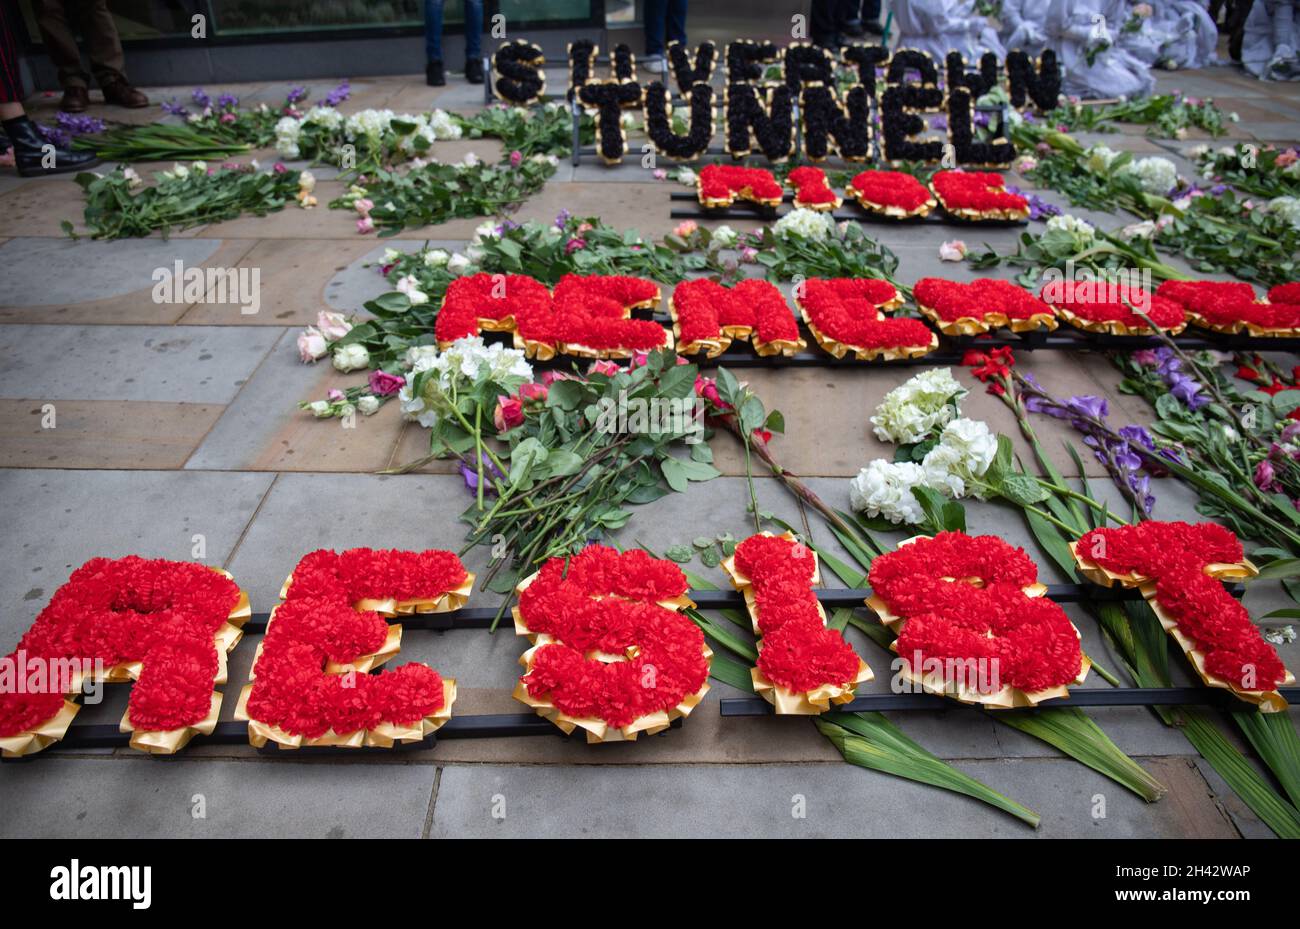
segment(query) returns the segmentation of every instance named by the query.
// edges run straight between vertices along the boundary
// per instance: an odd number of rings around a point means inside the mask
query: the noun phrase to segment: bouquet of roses
[[[1252,196],[1266,199],[1300,196],[1300,147],[1278,148],[1271,145],[1239,144],[1214,149],[1203,145],[1191,149],[1189,154],[1200,166],[1203,180],[1219,185],[1227,185]]]
[[[451,116],[440,109],[427,114],[396,114],[390,110],[368,109],[346,116],[330,106],[316,106],[300,114],[285,115],[274,126],[276,149],[281,156],[290,159],[305,158],[358,170],[372,169],[426,155],[436,140],[461,138],[461,125]]]
[[[555,102],[548,102],[536,110],[497,102],[470,116],[452,115],[453,119],[467,138],[490,137],[500,139],[505,151],[519,151],[526,157],[538,154],[568,154],[572,146],[572,128],[571,115],[567,107]],[[594,120],[585,112],[580,119],[580,139],[586,145],[594,140]]]

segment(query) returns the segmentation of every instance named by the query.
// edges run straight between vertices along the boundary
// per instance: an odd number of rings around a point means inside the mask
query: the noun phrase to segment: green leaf
[[[664,553],[665,557],[679,563],[687,563],[691,561],[693,557],[693,553],[690,547],[685,545],[674,545],[667,548]]]
[[[1023,474],[1011,473],[1005,475],[998,489],[1000,494],[1019,506],[1033,505],[1046,499],[1050,496],[1049,492],[1033,478]]]
[[[1260,567],[1258,577],[1262,579],[1277,578],[1288,578],[1300,576],[1300,558],[1287,558],[1276,560]]]
[[[667,483],[675,492],[684,493],[688,490],[688,478],[682,462],[676,458],[668,457],[660,460],[660,468]]]

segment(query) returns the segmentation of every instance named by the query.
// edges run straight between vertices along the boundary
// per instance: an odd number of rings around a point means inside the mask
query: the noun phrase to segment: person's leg
[[[479,84],[485,80],[482,60],[481,36],[483,28],[483,0],[463,0],[466,53],[465,75],[468,83]]]
[[[661,59],[665,51],[665,27],[667,16],[668,0],[645,0],[644,6],[645,32],[645,56],[648,61],[652,59]]]
[[[443,0],[424,0],[425,24],[426,70],[426,84],[430,86],[445,86],[445,79],[442,56]]]
[[[147,96],[130,85],[126,77],[124,54],[114,20],[105,0],[79,0],[78,4],[80,16],[82,34],[87,44],[87,52],[93,74],[103,93],[106,102],[130,108],[139,108],[147,106],[149,102]]]
[[[667,41],[672,42],[677,42],[683,45],[687,43],[686,27],[687,7],[687,0],[669,0],[667,7]]]
[[[63,0],[40,0],[37,12],[37,21],[47,53],[57,70],[60,84],[64,91],[64,97],[60,108],[68,112],[83,112],[88,105],[88,76],[82,68],[80,53],[71,27]]]
[[[14,152],[14,163],[21,175],[26,176],[71,172],[95,166],[100,162],[91,152],[63,150],[54,147],[41,135],[36,126],[26,115],[22,105],[23,91],[19,72],[15,38],[10,22],[9,4],[0,3],[0,125],[8,142],[0,152],[12,145]]]
[[[839,47],[838,28],[838,0],[812,0],[811,7],[811,37],[814,44],[826,47]]]

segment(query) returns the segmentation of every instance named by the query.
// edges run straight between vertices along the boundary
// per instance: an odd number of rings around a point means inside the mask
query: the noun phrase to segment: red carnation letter
[[[869,170],[858,173],[851,181],[846,191],[846,197],[857,200],[862,207],[870,211],[899,219],[926,216],[937,204],[929,189],[914,176],[904,172]]]
[[[381,673],[369,673],[400,652],[401,625],[390,626],[385,618],[404,614],[450,612],[461,608],[468,598],[474,579],[454,553],[435,550],[420,552],[358,548],[338,553],[327,550],[314,551],[301,560],[281,591],[282,601],[273,611],[235,718],[249,720],[249,742],[259,748],[271,740],[283,748],[326,745],[349,747],[391,747],[398,742],[419,742],[450,719],[456,684],[422,663],[409,663]]]
[[[831,211],[841,206],[842,201],[830,185],[825,172],[820,168],[809,166],[803,166],[791,170],[787,176],[787,184],[795,189],[794,202],[795,207],[810,209],[816,211]]]
[[[858,684],[872,679],[872,672],[838,631],[827,627],[825,613],[812,588],[820,580],[817,555],[788,532],[781,536],[763,533],[746,538],[723,564],[735,587],[743,593],[756,636],[760,637],[757,665],[751,672],[755,691],[773,704],[778,714],[817,715],[852,700]]]
[[[1261,712],[1281,711],[1288,706],[1276,688],[1294,683],[1295,677],[1284,666],[1275,648],[1264,639],[1243,605],[1224,588],[1222,580],[1244,580],[1259,572],[1245,556],[1240,540],[1230,530],[1217,524],[1149,521],[1133,525],[1091,530],[1071,546],[1080,569],[1089,579],[1106,586],[1120,585],[1139,588],[1165,629],[1181,647],[1204,682],[1210,686],[1228,689],[1241,699],[1258,705]]]
[[[590,545],[573,558],[553,558],[518,585],[518,604],[513,613],[517,634],[528,636],[533,645],[519,660],[526,669],[513,695],[567,733],[584,728],[589,743],[635,740],[639,734],[663,732],[677,718],[687,716],[706,694],[711,654],[697,625],[679,611],[695,606],[687,595],[687,578],[675,564],[637,550],[621,553],[609,547]]]
[[[932,176],[931,186],[938,201],[946,211],[956,217],[970,220],[993,219],[1019,220],[1029,216],[1029,206],[1027,198],[1006,190],[1004,177],[997,173],[958,170],[940,170]]]
[[[1300,288],[1295,285],[1280,285],[1270,289],[1267,302],[1257,300],[1253,287],[1244,282],[1182,281],[1168,280],[1157,288],[1156,297],[1171,300],[1181,306],[1192,323],[1199,327],[1219,332],[1238,333],[1244,329],[1254,336],[1263,337],[1293,336],[1300,330]]]
[[[873,594],[866,602],[898,636],[892,646],[898,654],[900,686],[912,686],[992,708],[1029,707],[1047,698],[1068,696],[1067,684],[1082,683],[1091,664],[1081,650],[1080,635],[1060,606],[1045,597],[1046,587],[1037,581],[1037,566],[1024,551],[994,536],[971,536],[958,532],[944,532],[932,537],[919,537],[874,560],[868,575]]]
[[[63,738],[80,705],[67,698],[80,692],[85,682],[135,682],[120,728],[131,733],[131,747],[154,753],[172,753],[183,747],[196,733],[212,733],[222,701],[214,686],[225,683],[225,654],[240,641],[239,627],[250,616],[247,598],[225,572],[198,564],[128,556],[120,559],[94,558],[84,564],[60,587],[19,642],[17,650],[0,660],[0,748],[6,757],[34,753]]]
[[[679,354],[706,353],[711,359],[723,353],[735,339],[752,339],[756,353],[762,356],[779,354],[792,355],[805,348],[796,321],[779,289],[767,281],[748,278],[729,288],[705,277],[678,283],[670,299],[670,310],[674,323],[675,340]]]
[[[875,279],[826,279],[810,278],[795,289],[795,301],[810,331],[823,349],[840,359],[852,351],[859,360],[891,359],[922,356],[938,348],[937,335],[922,322],[911,318],[889,318],[882,311],[898,307],[903,300],[895,287],[887,281]]]
[[[671,332],[652,320],[630,318],[634,309],[652,310],[660,304],[660,287],[652,281],[638,277],[565,274],[555,287],[548,314],[521,318],[516,337],[516,346],[543,360],[549,356],[540,346],[554,346],[560,353],[589,358],[627,358],[638,352],[648,352],[672,346]]]
[[[1044,327],[1051,331],[1057,324],[1052,308],[1012,282],[998,279],[980,278],[964,283],[928,276],[917,281],[913,288],[913,297],[922,314],[933,321],[942,333],[949,335],[968,335],[981,334],[996,328],[1005,327],[1018,332]]]
[[[453,280],[447,289],[435,323],[435,334],[440,348],[447,348],[458,339],[475,336],[487,331],[514,332],[524,319],[547,318],[551,310],[551,294],[545,286],[529,276],[479,273]]]
[[[784,190],[770,170],[727,165],[706,165],[700,171],[698,176],[697,198],[704,207],[712,209],[730,207],[737,199],[749,201],[762,206],[775,207],[783,201]]]

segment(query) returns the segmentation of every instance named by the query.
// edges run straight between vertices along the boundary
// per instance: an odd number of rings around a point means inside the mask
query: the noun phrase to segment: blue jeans
[[[442,50],[443,14],[444,0],[425,0],[425,25],[426,61],[442,60]],[[483,27],[483,0],[463,0],[464,22],[467,60],[481,57],[481,35]]]
[[[686,31],[685,24],[687,9],[687,0],[645,0],[644,7],[645,29],[645,55],[661,55],[665,54],[665,26],[667,26],[667,40],[686,44]]]

